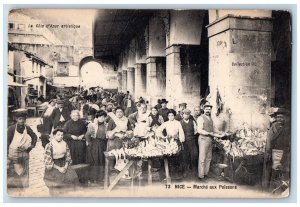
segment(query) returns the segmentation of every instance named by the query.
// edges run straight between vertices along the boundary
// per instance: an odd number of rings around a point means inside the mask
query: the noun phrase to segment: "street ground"
[[[105,191],[103,188],[103,183],[93,184],[78,187],[76,190],[66,191],[65,189],[55,196],[60,197],[163,197],[167,196],[178,197],[196,197],[203,198],[226,197],[254,197],[252,198],[261,197],[269,197],[272,195],[262,192],[258,186],[236,185],[218,177],[214,177],[210,178],[204,183],[199,182],[196,176],[191,176],[183,181],[177,180],[173,180],[171,186],[165,185],[164,181],[159,180],[158,172],[153,172],[153,184],[150,186],[147,185],[147,175],[144,175],[144,179],[140,182],[136,181],[132,187],[130,180],[121,180],[115,188],[110,192]],[[30,171],[29,176],[29,188],[22,191],[19,191],[8,189],[8,194],[13,197],[51,197],[50,193],[43,180],[44,170],[43,156],[44,150],[39,139],[36,146],[30,153],[30,160],[29,167]],[[36,126],[40,123],[39,118],[28,118],[27,123],[34,131],[39,138],[39,134],[36,129]],[[116,176],[117,175],[112,175],[111,180]]]

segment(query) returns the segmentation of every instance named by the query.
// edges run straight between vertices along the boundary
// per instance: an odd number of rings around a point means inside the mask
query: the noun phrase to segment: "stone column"
[[[135,69],[135,98],[138,98],[142,96],[142,97],[146,98],[146,64],[142,63],[137,63]]]
[[[135,82],[134,78],[135,79],[134,75],[135,71],[134,73],[135,68],[131,67],[128,67],[127,70],[127,91],[129,91],[133,96],[134,98],[134,92],[135,94],[134,88]]]
[[[201,46],[197,45],[172,45],[166,49],[167,59],[166,84],[166,95],[169,102],[169,108],[177,108],[179,103],[183,102],[187,103],[187,108],[191,109],[200,103],[200,92],[201,86],[200,81],[202,67],[205,66],[205,60],[201,56]]]
[[[166,49],[166,60],[167,64],[166,73],[166,97],[169,102],[168,106],[169,108],[173,108],[180,101],[178,100],[182,94],[181,74],[180,59],[180,46],[178,45],[172,45]]]
[[[216,95],[218,90],[224,104],[225,109],[230,109],[232,113],[230,123],[230,129],[233,130],[243,127],[243,125],[253,128],[257,128],[266,129],[267,122],[265,111],[270,105],[271,77],[271,41],[272,23],[270,18],[252,18],[232,15],[228,15],[216,20],[207,26],[208,30],[209,44],[209,80],[211,103],[214,107],[213,109],[216,110]]]
[[[147,77],[146,92],[148,100],[149,100],[151,105],[155,105],[157,103],[157,99],[164,98],[165,98],[166,82],[166,58],[164,57],[149,57],[146,59],[147,67]]]
[[[117,72],[117,76],[118,88],[118,92],[121,92],[122,90],[122,72],[118,71],[120,72]]]
[[[127,70],[122,70],[122,92],[126,93],[127,89]]]

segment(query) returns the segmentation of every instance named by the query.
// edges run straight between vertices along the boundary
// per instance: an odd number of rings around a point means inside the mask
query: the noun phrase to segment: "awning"
[[[8,86],[12,86],[23,87],[27,87],[27,85],[24,85],[16,82],[10,81],[8,82]]]

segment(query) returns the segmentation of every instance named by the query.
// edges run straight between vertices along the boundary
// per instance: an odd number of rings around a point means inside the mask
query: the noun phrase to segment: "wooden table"
[[[108,155],[108,152],[104,152],[105,158],[105,166],[104,185],[104,189],[111,191],[113,188],[119,181],[126,172],[126,171],[130,169],[131,175],[131,187],[133,187],[134,174],[135,170],[136,162],[140,160],[138,159],[131,159],[113,181],[110,185],[109,182],[109,175],[110,171],[109,166],[111,161],[115,160],[115,156],[112,156]],[[167,184],[171,184],[171,179],[169,171],[168,159],[166,158],[164,158],[164,163],[166,178],[166,182]],[[152,160],[150,159],[146,159],[146,160],[148,164],[148,185],[152,185]]]

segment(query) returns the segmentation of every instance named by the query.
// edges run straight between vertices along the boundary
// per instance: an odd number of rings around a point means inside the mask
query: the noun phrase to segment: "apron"
[[[112,117],[116,125],[116,131],[121,132],[125,132],[127,131],[127,127],[128,119],[125,117],[123,117],[120,121],[120,119],[116,117]],[[109,151],[113,149],[119,149],[123,147],[123,141],[125,140],[121,140],[118,138],[114,138],[116,139],[109,139],[107,143],[107,151]]]
[[[26,126],[23,132],[24,133],[19,133],[16,129],[18,128],[16,127],[14,135],[12,142],[9,147],[8,158],[12,163],[11,167],[9,169],[10,172],[8,176],[8,186],[21,187],[28,187],[29,183],[29,154],[26,150],[31,146],[32,138],[27,134],[27,130]]]
[[[146,128],[148,127],[147,119],[149,115],[150,114],[146,112],[145,114],[139,114],[138,113],[137,124],[134,129],[134,135],[140,137],[145,137],[145,136],[147,133],[148,132]]]
[[[17,131],[17,127],[16,126],[13,139],[9,147],[9,151],[8,156],[9,159],[14,162],[18,162],[18,159],[23,157],[25,154],[29,154],[26,151],[31,145],[32,140],[30,136],[27,134],[27,130],[26,126],[22,134]]]

